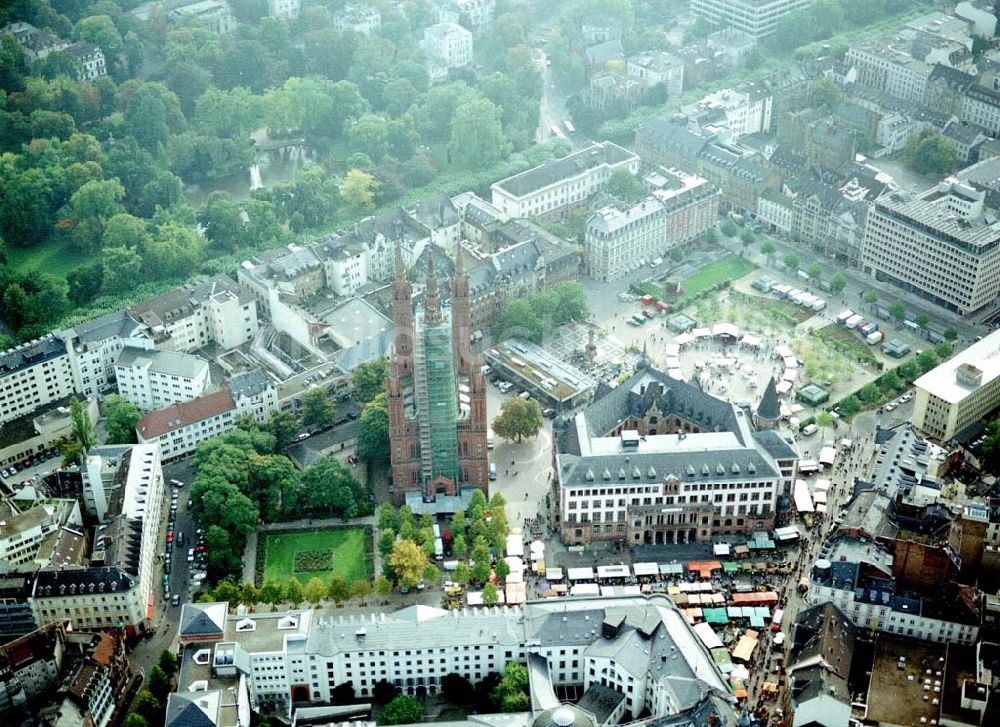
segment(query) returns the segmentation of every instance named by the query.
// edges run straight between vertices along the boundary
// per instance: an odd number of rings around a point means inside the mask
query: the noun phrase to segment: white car
[[[890,403],[886,405],[885,404],[884,411],[889,412],[893,411],[898,406],[894,403]]]
[[[192,563],[194,562],[195,552],[194,548],[190,548],[188,551],[187,562]]]
[[[176,479],[171,479],[170,481],[173,486],[178,487],[183,487],[185,483],[181,481]]]

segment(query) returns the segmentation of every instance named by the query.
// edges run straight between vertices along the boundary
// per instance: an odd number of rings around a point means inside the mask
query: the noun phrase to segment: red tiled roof
[[[228,411],[236,410],[236,404],[228,388],[224,387],[217,392],[152,412],[142,417],[136,424],[136,429],[146,441]]]

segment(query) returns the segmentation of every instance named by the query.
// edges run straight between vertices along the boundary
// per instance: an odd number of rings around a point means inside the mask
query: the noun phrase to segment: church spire
[[[408,303],[412,297],[412,287],[407,279],[400,242],[397,240],[395,244],[395,277],[393,285],[394,294],[394,298],[398,300],[406,300]]]
[[[443,319],[440,293],[434,263],[432,250],[428,250],[428,256],[426,286],[424,306],[424,320],[429,325],[434,325],[440,323]]]

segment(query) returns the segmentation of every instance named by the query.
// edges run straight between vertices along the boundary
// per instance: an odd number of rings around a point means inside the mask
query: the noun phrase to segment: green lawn
[[[702,268],[693,275],[687,278],[682,282],[683,292],[681,303],[689,301],[701,293],[722,283],[738,279],[753,271],[757,267],[750,261],[737,255],[730,255]]]
[[[369,537],[367,528],[335,528],[328,529],[305,530],[292,533],[267,534],[266,551],[265,580],[273,579],[282,584],[287,583],[293,575],[304,585],[313,577],[317,577],[327,584],[333,576],[339,576],[350,582],[356,580],[371,580],[372,576],[367,566],[369,559],[365,540]],[[319,550],[334,549],[333,567],[329,570],[298,572],[292,571],[296,551]]]
[[[90,256],[77,250],[72,249],[57,242],[51,241],[43,245],[27,248],[22,248],[12,245],[8,245],[7,250],[10,268],[14,271],[19,273],[35,270],[51,274],[57,277],[63,277],[69,272],[81,264],[88,261]]]
[[[873,366],[877,365],[878,360],[873,353],[871,347],[856,329],[851,329],[835,324],[830,324],[816,331],[814,335],[827,346],[850,359]]]

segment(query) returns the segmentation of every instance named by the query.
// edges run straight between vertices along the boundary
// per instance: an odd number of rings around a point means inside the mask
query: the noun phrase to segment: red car
[[[195,552],[201,554],[199,553],[203,553],[207,552],[207,547],[204,545],[200,545],[195,548]]]
[[[172,543],[174,538],[174,534],[172,530],[168,530],[167,532],[166,539],[166,543],[168,544]]]

